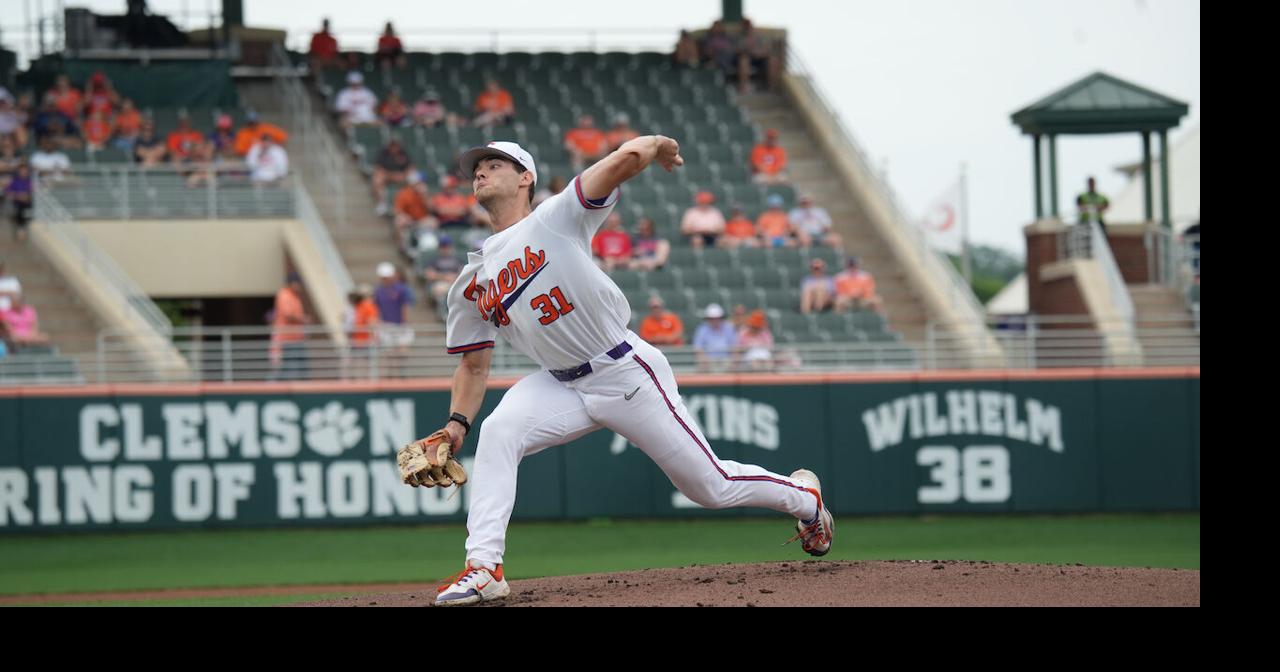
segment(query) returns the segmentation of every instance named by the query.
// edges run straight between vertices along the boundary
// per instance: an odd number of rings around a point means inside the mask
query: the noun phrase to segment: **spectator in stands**
[[[452,239],[445,234],[439,237],[439,246],[435,255],[425,266],[423,274],[430,296],[436,306],[444,305],[446,294],[460,274],[465,264],[455,253]]]
[[[0,139],[8,139],[15,142],[15,146],[25,146],[27,139],[27,135],[24,121],[11,96],[0,96]]]
[[[642,322],[638,334],[642,339],[651,344],[659,347],[666,346],[682,346],[684,342],[684,327],[679,317],[674,313],[666,310],[662,299],[656,295],[650,297],[648,305],[649,313]]]
[[[376,110],[378,102],[376,95],[364,85],[363,74],[353,71],[348,73],[346,80],[348,85],[336,96],[334,108],[341,115],[340,124],[345,129],[349,129],[355,126],[377,125],[378,121]]]
[[[236,134],[233,130],[234,120],[229,114],[221,114],[215,121],[215,130],[210,133],[207,138],[215,158],[236,161],[239,157],[236,151]]]
[[[392,375],[402,369],[408,350],[414,339],[414,331],[409,325],[409,309],[416,302],[411,289],[403,280],[403,276],[393,263],[383,262],[376,268],[380,283],[374,293],[374,300],[378,308],[381,325],[379,333],[379,341],[382,346],[390,349],[387,354],[387,375]]]
[[[344,358],[343,379],[361,378],[372,373],[369,368],[372,352],[372,335],[378,328],[378,309],[372,298],[373,288],[367,284],[360,284],[348,294],[349,305],[344,315],[344,325],[348,340],[347,356]]]
[[[1091,176],[1087,180],[1087,190],[1078,196],[1076,202],[1078,210],[1078,222],[1083,225],[1087,225],[1096,221],[1105,233],[1105,224],[1103,216],[1109,207],[1109,201],[1105,196],[1097,192],[1095,178]]]
[[[630,235],[623,229],[621,215],[615,211],[608,215],[601,230],[596,234],[592,242],[592,250],[598,264],[606,273],[610,273],[616,268],[628,268],[632,257],[632,243]]]
[[[409,249],[417,245],[411,245],[410,234],[423,227],[429,230],[437,229],[438,224],[428,208],[429,191],[421,173],[413,170],[406,178],[406,185],[397,192],[393,204],[393,219],[396,229],[397,245],[402,249]]]
[[[846,268],[834,276],[835,297],[834,302],[834,308],[836,312],[845,312],[851,309],[870,309],[883,313],[883,306],[881,298],[877,295],[875,280],[871,274],[860,268],[856,257],[849,257],[846,262]]]
[[[261,141],[250,150],[246,161],[250,169],[250,179],[255,186],[276,186],[283,182],[288,173],[289,167],[289,160],[284,148],[277,144],[270,134],[262,136]]]
[[[712,303],[707,306],[704,315],[705,321],[697,328],[692,342],[699,370],[726,371],[730,366],[734,348],[738,340],[738,333],[732,324],[725,319],[726,313],[718,303]]]
[[[145,167],[159,166],[166,160],[168,150],[164,142],[155,132],[154,122],[147,118],[142,124],[140,133],[133,146],[133,154],[135,161]]]
[[[99,71],[94,73],[89,79],[84,96],[83,116],[87,119],[95,112],[100,111],[109,119],[120,102],[120,98],[105,74]]]
[[[208,136],[202,136],[201,141],[193,144],[191,151],[186,162],[192,169],[185,172],[187,186],[193,188],[202,186],[214,181],[216,174],[216,165],[219,161],[215,142]]]
[[[474,108],[477,115],[473,120],[472,125],[476,127],[491,127],[499,124],[508,125],[514,120],[515,112],[514,102],[510,93],[501,86],[497,80],[491,78],[486,85],[486,89],[480,93],[475,102]]]
[[[799,199],[798,205],[789,213],[788,218],[800,246],[806,248],[812,246],[816,242],[829,247],[840,249],[843,241],[839,235],[831,231],[832,221],[828,212],[820,206],[815,205],[812,197],[804,193]]]
[[[192,126],[189,117],[184,114],[178,118],[176,128],[167,135],[166,145],[170,162],[176,164],[190,163],[195,147],[204,141],[204,136]]]
[[[565,133],[563,145],[565,150],[569,156],[572,169],[577,174],[609,153],[608,141],[604,132],[594,126],[594,118],[590,115],[581,115],[578,120],[578,125]]]
[[[335,37],[330,33],[330,23],[328,18],[323,18],[320,32],[314,33],[311,39],[309,50],[309,55],[312,73],[318,73],[325,69],[338,66],[338,44]]]
[[[415,104],[412,111],[414,123],[425,127],[432,128],[444,126],[450,128],[455,128],[464,124],[457,114],[449,112],[442,102],[438,93],[432,88],[423,93],[421,98]]]
[[[772,350],[774,346],[774,340],[763,311],[758,309],[751,312],[743,328],[739,329],[736,349],[741,360],[743,368],[757,371],[773,369]]]
[[[22,293],[22,289],[21,284],[17,277],[7,273],[4,260],[0,258],[0,310],[8,310],[13,304],[14,299]]]
[[[670,242],[658,236],[652,219],[648,217],[641,217],[637,225],[637,232],[633,240],[633,255],[631,266],[632,270],[654,271],[662,268],[666,265],[670,252]]]
[[[131,153],[134,145],[140,134],[143,121],[143,117],[131,99],[126,98],[121,101],[121,109],[112,122],[112,130],[113,134],[112,145],[121,150]]]
[[[59,146],[66,148],[78,148],[80,143],[78,126],[72,118],[62,112],[52,96],[46,96],[42,107],[33,120],[32,126],[37,143],[46,138],[50,138]]]
[[[709,66],[715,67],[727,74],[731,74],[736,60],[737,48],[732,37],[728,34],[722,22],[717,19],[702,39],[699,51]]]
[[[273,312],[270,357],[272,365],[270,380],[299,380],[307,377],[308,370],[305,326],[315,322],[304,307],[304,291],[301,277],[295,271],[287,275],[286,285],[277,292]]]
[[[745,18],[742,23],[742,31],[737,43],[737,76],[739,92],[746,94],[752,75],[769,89],[773,89],[777,73],[771,42],[755,30],[752,22]]]
[[[547,186],[541,188],[535,192],[532,203],[532,207],[535,208],[548,198],[561,192],[567,185],[567,180],[562,176],[557,175],[551,178]]]
[[[771,194],[766,201],[766,209],[758,216],[756,224],[761,240],[761,244],[766,247],[793,247],[797,244],[792,235],[792,229],[788,215],[783,209],[784,200],[780,194]]]
[[[55,146],[51,138],[47,137],[41,141],[37,151],[33,152],[29,160],[31,170],[35,177],[48,181],[61,181],[70,176],[71,164],[69,157]]]
[[[719,236],[724,232],[726,223],[723,215],[720,210],[714,207],[715,197],[711,192],[701,191],[695,195],[695,205],[684,212],[681,224],[681,233],[687,237],[691,245],[697,250],[707,246],[715,247]]]
[[[387,21],[383,33],[379,38],[374,58],[375,63],[384,69],[388,69],[393,65],[403,68],[407,67],[407,60],[402,42],[395,33],[392,23]]]
[[[755,224],[744,214],[742,208],[735,205],[731,210],[731,216],[726,224],[724,235],[719,239],[718,244],[722,247],[728,248],[747,247],[756,247],[760,246],[760,240],[757,236]]]
[[[835,288],[831,276],[827,275],[825,262],[820,259],[814,259],[810,264],[810,273],[802,280],[801,289],[801,313],[821,312],[831,309],[835,292]]]
[[[111,123],[100,109],[91,112],[82,127],[83,138],[87,149],[94,151],[102,150],[111,138]]]
[[[240,157],[246,156],[251,148],[260,141],[262,137],[270,135],[275,143],[283,146],[288,142],[288,133],[276,125],[262,121],[257,111],[249,110],[245,116],[245,123],[235,135],[234,151]]]
[[[0,321],[4,322],[8,332],[10,341],[20,350],[24,347],[35,345],[48,345],[50,336],[40,331],[37,311],[34,307],[23,302],[22,293],[12,298],[10,307],[6,310],[0,311]]]
[[[26,162],[26,158],[18,148],[12,135],[0,136],[0,194],[3,194],[4,190],[17,171],[19,166]]]
[[[629,126],[629,117],[624,113],[618,113],[614,118],[614,125],[606,134],[608,149],[611,152],[617,150],[622,144],[639,136],[638,132]]]
[[[789,180],[785,170],[787,159],[785,149],[778,144],[779,132],[771,128],[766,131],[765,141],[755,146],[752,151],[750,159],[753,178],[758,184],[786,184]]]
[[[51,100],[58,111],[71,120],[78,120],[82,111],[83,96],[80,91],[71,85],[68,75],[57,76],[54,87],[46,95],[46,100]]]
[[[388,185],[406,185],[408,174],[414,170],[412,161],[397,138],[392,137],[380,152],[375,161],[372,178],[372,186],[379,216],[385,215],[389,212],[385,196]]]
[[[471,207],[470,199],[457,191],[458,181],[453,175],[447,175],[441,178],[440,191],[431,197],[430,204],[430,209],[439,222],[441,228],[463,228],[468,227]]]
[[[699,66],[700,62],[698,44],[690,32],[686,30],[681,30],[675,49],[673,56],[676,65],[691,68],[695,68]]]
[[[408,126],[412,124],[408,107],[400,96],[398,92],[392,91],[383,102],[378,113],[383,121],[388,127],[397,128]]]
[[[22,243],[27,237],[27,229],[30,220],[34,192],[30,167],[26,164],[21,164],[5,188],[5,196],[13,209],[14,235],[15,239]]]

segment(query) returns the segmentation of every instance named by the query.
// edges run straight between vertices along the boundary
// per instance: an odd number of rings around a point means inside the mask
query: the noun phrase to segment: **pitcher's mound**
[[[1088,567],[1076,565],[1022,565],[966,561],[804,561],[738,565],[714,565],[511,581],[511,596],[479,606],[751,606],[1200,606],[1200,570]],[[420,591],[366,595],[308,603],[301,606],[428,606],[434,602],[434,591]]]

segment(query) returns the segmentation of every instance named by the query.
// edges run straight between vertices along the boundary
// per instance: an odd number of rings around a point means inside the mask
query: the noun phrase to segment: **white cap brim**
[[[476,165],[484,158],[491,157],[499,157],[510,161],[532,172],[535,186],[538,178],[535,168],[511,154],[493,146],[484,146],[482,147],[473,147],[462,154],[458,161],[462,174],[468,179],[473,179]]]

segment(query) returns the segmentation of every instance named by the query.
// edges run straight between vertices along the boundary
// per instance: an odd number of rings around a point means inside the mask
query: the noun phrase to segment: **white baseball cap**
[[[459,159],[459,165],[462,170],[463,175],[469,179],[473,177],[475,166],[481,159],[492,156],[496,156],[510,160],[522,166],[532,174],[535,187],[538,179],[537,172],[533,158],[530,154],[516,143],[503,141],[494,141],[483,147],[475,147],[466,151]]]
[[[705,318],[725,318],[725,310],[717,303],[710,303],[705,310]]]
[[[383,262],[378,265],[376,273],[381,278],[385,278],[394,277],[396,273],[396,270],[393,264],[389,262]]]

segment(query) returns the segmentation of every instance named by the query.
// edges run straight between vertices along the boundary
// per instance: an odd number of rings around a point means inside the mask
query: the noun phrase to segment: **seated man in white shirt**
[[[29,164],[34,176],[55,181],[65,180],[69,175],[71,170],[71,163],[69,158],[66,154],[55,147],[52,139],[47,137],[41,140],[39,147],[29,158]]]
[[[334,106],[336,111],[342,114],[341,123],[344,129],[354,126],[375,125],[379,124],[377,109],[378,100],[375,94],[368,88],[363,85],[363,76],[358,72],[350,72],[347,76],[348,86],[337,95]]]
[[[251,181],[256,185],[275,185],[284,179],[288,173],[288,157],[284,149],[269,135],[264,135],[257,144],[252,147],[246,157],[246,162],[249,166],[251,174]]]

